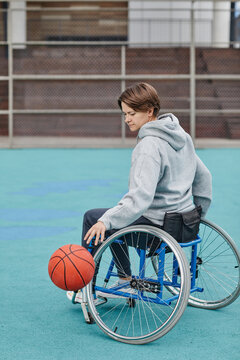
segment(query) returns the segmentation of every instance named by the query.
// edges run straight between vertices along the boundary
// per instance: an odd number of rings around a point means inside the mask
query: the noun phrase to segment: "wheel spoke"
[[[140,230],[131,231],[127,234],[122,230],[108,239],[103,244],[98,250],[95,255],[95,261],[99,263],[98,273],[95,274],[96,280],[96,294],[107,297],[107,302],[96,307],[93,300],[91,286],[88,287],[88,299],[91,312],[96,322],[104,332],[115,339],[125,342],[138,343],[143,343],[152,341],[168,332],[180,318],[187,304],[189,292],[189,282],[184,278],[190,275],[186,259],[179,245],[170,237],[164,238],[165,235],[159,230],[144,230],[148,227],[140,227]],[[165,269],[171,274],[173,270],[173,254],[175,254],[176,261],[181,262],[180,266],[182,278],[180,280],[180,290],[178,295],[171,301],[168,300],[173,297],[165,288],[161,288],[160,283],[162,281],[159,277],[161,273],[156,272],[153,266],[151,257],[146,256],[155,252],[162,241],[166,241],[166,246],[170,247],[172,252],[165,255]],[[105,283],[106,274],[109,273],[109,265],[113,256],[120,269],[121,260],[118,256],[118,247],[111,246],[119,237],[124,244],[121,245],[121,252],[125,260],[129,260],[131,265],[132,277],[136,282],[125,282],[127,283],[116,287],[116,275],[112,276]],[[155,287],[155,283],[159,290],[151,290],[151,286]],[[130,296],[125,297],[120,295],[121,291]],[[114,265],[113,274],[116,274],[116,265]],[[156,259],[159,268],[159,254]],[[144,250],[144,244],[148,245],[148,249]],[[143,268],[139,269],[142,262]],[[116,288],[111,288],[113,284]],[[104,290],[105,285],[108,290]],[[136,251],[140,248],[140,252]]]
[[[189,304],[193,306],[212,309],[219,308],[229,304],[237,298],[240,292],[240,270],[239,272],[240,259],[238,251],[232,239],[216,225],[206,220],[202,220],[200,227],[200,236],[202,240],[199,247],[198,257],[200,258],[202,263],[198,265],[198,277],[196,280],[196,285],[201,288],[203,288],[203,292],[197,292],[192,294],[189,298]]]

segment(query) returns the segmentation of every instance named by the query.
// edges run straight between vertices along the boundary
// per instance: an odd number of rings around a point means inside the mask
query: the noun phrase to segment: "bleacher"
[[[120,80],[16,80],[14,84],[14,110],[73,109],[117,109],[116,100],[121,91]],[[60,74],[105,75],[109,74],[116,75],[121,75],[121,47],[113,46],[102,47],[96,46],[71,47],[29,46],[25,49],[14,50],[14,74],[20,75],[27,74],[44,74],[51,75]],[[196,80],[197,132],[197,137],[207,137],[240,138],[240,126],[239,115],[233,113],[229,114],[220,114],[219,110],[235,110],[240,108],[240,82],[235,80],[204,80]],[[95,114],[82,115],[72,114],[40,114],[17,115],[17,113],[14,117],[14,135],[63,136],[113,136],[120,136],[120,115],[116,114],[111,115]],[[189,48],[140,48],[128,47],[126,51],[126,75],[157,74],[189,74]],[[197,48],[196,53],[196,73],[200,75],[217,74],[240,74],[240,49],[225,49]],[[160,95],[162,108],[167,110],[178,109],[176,113],[179,117],[184,128],[189,132],[189,115],[183,112],[190,108],[190,83],[188,79],[184,80],[167,79],[165,80],[149,80],[157,89]],[[0,109],[5,111],[8,107],[8,85],[5,81],[0,83]],[[7,64],[6,49],[0,49],[1,75],[7,75]],[[7,135],[7,116],[1,114],[0,129],[0,135]],[[211,110],[211,114],[199,114],[197,110]],[[127,86],[134,81],[126,81]]]

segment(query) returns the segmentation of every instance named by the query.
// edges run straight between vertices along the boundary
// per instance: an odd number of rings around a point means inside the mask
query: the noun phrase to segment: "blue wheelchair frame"
[[[173,268],[172,277],[170,281],[164,280],[164,268],[166,249],[166,243],[162,242],[159,248],[154,252],[159,255],[158,265],[158,269],[157,280],[154,280],[145,276],[145,269],[146,249],[136,249],[136,250],[140,258],[139,271],[139,276],[133,275],[132,279],[140,280],[149,281],[154,284],[155,281],[156,287],[160,285],[160,291],[154,292],[157,296],[155,297],[144,296],[144,291],[138,290],[137,294],[132,294],[125,292],[121,291],[122,288],[129,286],[130,282],[122,284],[109,288],[98,286],[95,285],[95,291],[100,291],[104,293],[114,294],[115,296],[119,296],[128,298],[136,300],[141,300],[158,304],[165,305],[170,305],[172,301],[178,299],[179,295],[175,295],[163,300],[162,296],[163,294],[163,287],[166,286],[177,288],[180,288],[180,284],[178,282],[178,261],[173,253]],[[196,240],[186,243],[179,243],[181,248],[192,247],[191,254],[190,268],[191,280],[191,284],[190,293],[197,292],[203,292],[204,289],[196,286],[195,283],[197,272],[197,246],[202,240],[198,234]],[[118,273],[114,271],[114,267],[115,263],[112,257],[104,282],[107,283],[111,277],[118,277]],[[124,242],[120,240],[115,240],[115,242],[120,244]],[[89,251],[93,251],[90,248]]]
[[[93,245],[90,250],[96,263],[95,275],[93,279],[82,293],[81,305],[86,323],[90,324],[95,322],[101,330],[115,340],[130,344],[145,344],[160,338],[169,332],[178,322],[188,304],[194,307],[204,309],[219,309],[228,305],[237,299],[240,294],[240,254],[234,242],[229,235],[217,225],[205,219],[201,219],[201,227],[195,240],[187,243],[178,243],[166,231],[150,226],[132,226],[118,231],[107,239],[97,250]],[[122,284],[114,280],[124,273],[126,267],[126,274],[132,274],[130,279]],[[129,258],[130,268],[125,260]]]

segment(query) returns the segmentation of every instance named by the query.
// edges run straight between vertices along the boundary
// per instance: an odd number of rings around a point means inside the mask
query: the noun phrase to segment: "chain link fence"
[[[195,141],[199,139],[219,139],[240,140],[240,52],[237,41],[216,47],[216,43],[197,43],[195,36],[200,24],[194,22],[196,12],[201,11],[193,6],[186,10],[189,14],[190,42],[186,43],[186,36],[174,43],[147,42],[141,44],[131,42],[129,38],[129,5],[127,1],[94,1],[26,2],[22,1],[24,8],[12,8],[9,2],[0,2],[0,96],[0,147],[69,146],[127,146],[135,141],[135,136],[126,128],[117,105],[117,98],[126,87],[138,81],[148,82],[156,88],[160,96],[162,112],[174,112],[185,130],[190,133]],[[25,15],[25,32],[20,40],[14,40],[13,14],[21,10]]]

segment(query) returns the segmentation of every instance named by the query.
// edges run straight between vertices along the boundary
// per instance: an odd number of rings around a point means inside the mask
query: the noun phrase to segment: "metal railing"
[[[144,81],[163,82],[175,81],[179,82],[184,81],[189,84],[189,97],[187,101],[190,107],[164,107],[161,112],[172,112],[189,116],[189,131],[194,141],[198,138],[196,132],[198,117],[226,116],[235,115],[239,122],[240,108],[225,108],[221,106],[214,108],[198,108],[197,103],[196,87],[199,82],[230,81],[239,85],[240,79],[240,72],[232,74],[212,73],[201,74],[196,71],[197,66],[196,51],[200,44],[195,41],[195,9],[193,0],[190,11],[190,43],[184,45],[189,51],[188,65],[190,70],[185,73],[168,73],[142,72],[132,73],[127,70],[129,49],[141,48],[144,53],[144,49],[168,48],[169,44],[156,42],[139,44],[128,41],[48,41],[44,40],[32,41],[28,39],[20,44],[12,42],[12,12],[17,9],[1,9],[0,16],[1,12],[7,14],[7,39],[0,41],[0,47],[7,49],[7,74],[0,75],[0,85],[7,82],[8,94],[8,109],[0,109],[0,117],[7,116],[8,126],[7,135],[0,137],[0,147],[33,146],[53,146],[62,145],[87,146],[91,140],[91,146],[128,146],[132,140],[126,132],[125,124],[117,107],[91,107],[53,108],[49,106],[38,108],[23,106],[17,107],[15,102],[16,94],[15,84],[31,82],[35,84],[42,82],[46,84],[61,82],[83,82],[90,83],[100,81],[106,83],[114,82],[121,93],[130,82]],[[54,49],[61,47],[66,49],[79,48],[102,48],[106,49],[113,48],[119,49],[119,69],[114,71],[110,68],[102,73],[59,73],[55,74],[47,72],[39,74],[33,71],[18,73],[15,68],[16,56],[18,52],[24,53],[29,47]],[[117,134],[113,135],[114,141],[110,142],[102,136],[92,134],[88,136],[77,134],[73,140],[74,132],[71,133],[71,138],[66,134],[67,139],[64,143],[64,136],[39,135],[37,139],[36,134],[16,135],[14,124],[18,115],[27,116],[31,115],[34,123],[34,116],[41,115],[59,115],[109,115],[118,116],[120,124],[120,130]],[[239,46],[239,42],[227,42],[227,46]],[[26,8],[27,11],[38,11],[40,9]],[[171,47],[179,45],[171,43]],[[211,46],[215,45],[212,41]],[[19,45],[23,47],[18,49]],[[43,11],[51,11],[46,9]]]

